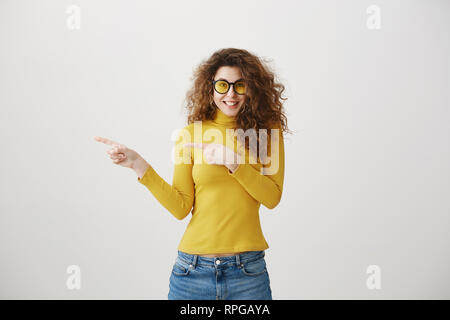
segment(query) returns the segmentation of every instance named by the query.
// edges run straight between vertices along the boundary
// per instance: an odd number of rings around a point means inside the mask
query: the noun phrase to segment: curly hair
[[[186,107],[188,115],[187,121],[189,125],[195,121],[209,120],[213,120],[218,109],[213,100],[213,88],[212,81],[218,69],[223,66],[235,66],[240,68],[242,75],[247,84],[246,101],[245,105],[241,108],[236,116],[236,127],[244,130],[255,129],[257,133],[261,129],[279,128],[283,132],[287,132],[291,133],[287,126],[287,118],[283,106],[283,101],[288,99],[281,96],[285,89],[284,85],[275,81],[275,74],[269,67],[264,60],[246,50],[234,48],[224,48],[215,52],[207,59],[202,61],[198,67],[194,70],[193,85],[187,93],[185,99],[187,103]]]

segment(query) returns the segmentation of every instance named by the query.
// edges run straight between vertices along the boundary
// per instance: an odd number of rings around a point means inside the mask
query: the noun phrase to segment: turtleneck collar
[[[221,126],[227,127],[229,128],[233,128],[236,126],[235,117],[231,117],[225,114],[223,111],[216,107],[216,114],[212,122]]]

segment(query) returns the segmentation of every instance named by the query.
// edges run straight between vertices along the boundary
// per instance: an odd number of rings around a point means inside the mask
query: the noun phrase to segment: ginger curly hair
[[[215,52],[207,59],[202,61],[198,67],[194,70],[194,74],[192,78],[193,84],[186,95],[186,107],[188,116],[187,121],[189,125],[195,121],[209,120],[213,120],[218,109],[213,100],[213,88],[212,81],[218,69],[223,66],[235,66],[240,68],[242,75],[247,84],[246,103],[239,111],[236,117],[236,127],[245,130],[253,128],[259,133],[259,129],[267,129],[270,137],[270,128],[279,128],[281,132],[287,132],[291,133],[287,126],[287,118],[283,106],[283,101],[288,99],[282,96],[285,89],[284,85],[275,81],[275,74],[266,63],[266,61],[253,54],[246,50],[234,48],[224,48]]]

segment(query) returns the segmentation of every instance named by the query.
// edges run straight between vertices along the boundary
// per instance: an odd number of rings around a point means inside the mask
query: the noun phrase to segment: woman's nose
[[[230,89],[228,90],[227,95],[229,97],[234,97],[236,94],[234,90],[234,85],[230,85]]]

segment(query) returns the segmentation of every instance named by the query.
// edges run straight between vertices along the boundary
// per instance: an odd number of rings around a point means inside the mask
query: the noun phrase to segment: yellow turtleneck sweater
[[[249,151],[245,152],[245,163],[240,163],[236,170],[232,173],[223,165],[209,164],[202,159],[202,149],[190,148],[190,151],[183,153],[183,144],[189,142],[220,143],[226,146],[226,129],[236,128],[234,117],[229,117],[218,108],[214,120],[206,120],[185,126],[180,132],[175,147],[173,181],[171,185],[159,176],[153,168],[149,166],[143,176],[136,179],[146,187],[167,210],[180,220],[184,218],[192,211],[192,217],[177,249],[190,254],[227,253],[264,250],[269,247],[263,235],[259,217],[259,210],[261,203],[271,210],[279,203],[282,193],[284,177],[284,143],[280,126],[277,137],[278,153],[268,164],[252,163],[249,159]],[[271,156],[271,140],[268,136],[267,156]],[[261,169],[269,167],[276,170],[269,170],[270,174],[262,174]]]

